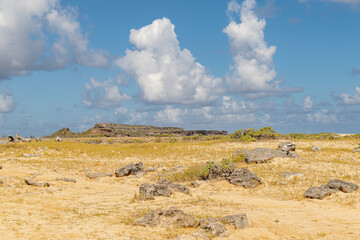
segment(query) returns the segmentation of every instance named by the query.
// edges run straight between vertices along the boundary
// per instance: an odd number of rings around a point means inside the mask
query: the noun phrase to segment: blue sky
[[[243,128],[270,126],[281,133],[300,132],[309,133],[324,132],[359,133],[360,107],[360,4],[360,0],[240,0],[236,1],[202,0],[154,0],[90,1],[56,0],[0,0],[0,129],[3,134],[14,134],[42,136],[67,126],[75,132],[86,130],[98,122],[108,122],[165,126],[178,126],[187,129],[212,129],[232,131]]]

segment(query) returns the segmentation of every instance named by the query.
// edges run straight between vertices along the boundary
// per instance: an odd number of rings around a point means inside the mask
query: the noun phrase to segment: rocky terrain
[[[94,145],[69,139],[44,139],[30,142],[22,140],[17,135],[12,142],[6,141],[0,145],[0,194],[2,223],[0,227],[2,239],[220,239],[360,239],[360,192],[358,188],[360,181],[360,155],[357,139],[310,140],[298,140],[294,141],[272,140],[249,142],[223,140],[131,143],[119,143]]]
[[[55,138],[56,136],[63,137],[127,137],[133,137],[166,136],[166,135],[173,136],[192,136],[200,134],[205,136],[212,135],[225,135],[229,134],[225,131],[209,130],[184,130],[183,128],[173,127],[160,127],[141,125],[129,125],[125,124],[105,123],[96,123],[94,127],[80,133],[75,133],[69,130],[69,128],[64,128],[54,133],[49,136],[51,138]]]

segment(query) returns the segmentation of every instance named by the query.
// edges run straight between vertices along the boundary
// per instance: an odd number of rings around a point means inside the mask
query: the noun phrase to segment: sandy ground
[[[96,157],[96,153],[86,158],[86,148],[77,155],[64,157],[64,164],[59,154],[66,145],[50,143],[41,143],[40,147],[49,146],[39,157],[24,158],[20,156],[13,147],[2,148],[0,157],[0,177],[4,182],[0,187],[1,191],[0,196],[0,239],[175,239],[177,235],[196,232],[196,229],[149,227],[132,226],[131,221],[153,209],[174,206],[199,218],[210,217],[217,217],[246,212],[251,228],[236,230],[228,226],[231,233],[227,239],[360,239],[360,191],[347,194],[340,192],[321,200],[304,199],[302,195],[307,188],[325,183],[334,177],[360,185],[360,153],[350,152],[358,143],[352,140],[337,141],[297,141],[298,159],[274,159],[269,163],[254,165],[240,164],[241,167],[247,167],[257,174],[266,184],[251,190],[232,185],[225,181],[204,181],[199,188],[190,188],[191,194],[187,195],[176,192],[168,198],[159,196],[154,200],[140,201],[135,198],[141,183],[153,183],[163,177],[171,175],[170,169],[178,165],[190,167],[199,162],[204,163],[208,160],[220,161],[222,157],[230,156],[237,149],[261,147],[275,148],[280,141],[250,143],[228,142],[219,142],[179,145],[171,145],[172,148],[182,147],[187,154],[180,159],[168,152],[161,155],[150,153],[146,157],[141,152],[141,145],[137,153],[128,153],[119,145],[110,146],[117,151],[121,151],[123,155],[106,158]],[[147,174],[139,178],[131,177],[116,178],[115,176],[96,179],[86,178],[86,172],[114,172],[117,167],[138,161],[142,161],[144,165],[158,168],[157,172]],[[284,171],[298,171],[306,175],[302,178],[291,180],[284,179],[279,175]],[[25,185],[24,178],[49,181],[50,187],[37,187]],[[40,146],[30,143],[22,143],[26,148],[17,151],[32,151]],[[69,177],[77,179],[76,183],[56,181],[57,177]],[[318,154],[309,150],[313,144],[324,149]],[[165,145],[145,145],[152,149]],[[165,168],[159,169],[157,164],[165,164]],[[101,149],[95,149],[102,156]],[[190,182],[184,182],[185,185],[190,186]],[[218,157],[214,152],[221,152]]]

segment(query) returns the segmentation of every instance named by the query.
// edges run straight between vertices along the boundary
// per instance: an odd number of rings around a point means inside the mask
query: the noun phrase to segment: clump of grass
[[[180,182],[195,181],[197,178],[198,180],[199,175],[203,168],[203,165],[199,164],[188,168],[185,171],[181,172],[177,172],[167,177],[167,180],[175,182]]]

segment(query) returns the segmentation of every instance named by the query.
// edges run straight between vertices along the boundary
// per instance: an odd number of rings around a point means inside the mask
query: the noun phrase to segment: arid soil
[[[359,143],[355,140],[307,141],[295,141],[298,158],[274,158],[269,163],[255,164],[238,163],[239,167],[249,168],[265,183],[254,189],[247,189],[219,180],[202,181],[199,188],[190,188],[191,181],[179,182],[189,187],[191,195],[175,192],[169,197],[157,197],[153,200],[138,201],[139,185],[143,183],[154,183],[163,178],[173,181],[181,181],[182,171],[210,161],[220,162],[224,158],[231,158],[232,153],[240,149],[253,149],[259,147],[276,149],[280,140],[245,143],[220,140],[216,141],[126,144],[89,144],[68,139],[62,142],[51,140],[39,142],[4,144],[0,146],[0,177],[3,181],[0,194],[1,210],[0,239],[175,239],[178,235],[196,232],[194,228],[171,228],[133,226],[131,221],[158,207],[164,209],[174,206],[198,218],[217,217],[241,213],[246,213],[251,227],[244,229],[236,229],[228,227],[230,234],[226,239],[360,239],[360,190],[350,193],[339,192],[320,200],[303,198],[303,193],[310,187],[325,184],[331,179],[336,178],[360,185],[360,152],[351,152]],[[141,177],[130,176],[124,177],[107,176],[90,180],[85,174],[106,172],[114,174],[115,170],[128,164],[142,161],[145,169],[153,166],[157,171],[148,173]],[[50,187],[40,187],[25,185],[25,177],[48,182]],[[281,177],[281,172],[300,172],[305,176],[288,179]],[[76,183],[56,180],[63,177],[74,178]],[[319,153],[310,149],[314,145],[322,149]],[[39,154],[41,156],[23,157],[23,154]],[[175,171],[171,170],[177,166],[185,166]]]

